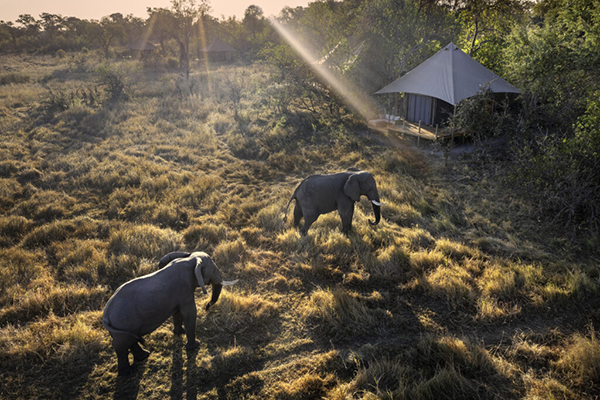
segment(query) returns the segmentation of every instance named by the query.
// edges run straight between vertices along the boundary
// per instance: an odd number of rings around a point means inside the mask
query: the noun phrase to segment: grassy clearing
[[[211,66],[208,72],[192,73],[193,91],[187,93],[178,74],[122,66],[133,74],[131,97],[116,104],[91,103],[81,97],[63,104],[57,90],[72,94],[95,89],[95,61],[90,57],[82,68],[70,68],[69,61],[43,57],[6,57],[0,63],[20,73],[1,75],[0,101],[0,398],[196,398],[297,399],[580,398],[599,396],[597,327],[600,322],[598,257],[587,243],[570,243],[535,219],[530,205],[513,200],[496,177],[453,159],[446,161],[415,149],[390,147],[386,138],[374,136],[347,114],[340,122],[298,111],[282,116],[272,100],[275,90],[265,66]],[[209,252],[227,280],[240,279],[208,313],[202,309],[208,298],[197,292],[199,350],[188,354],[168,322],[146,339],[152,355],[129,380],[116,379],[116,362],[108,334],[101,325],[101,309],[114,290],[126,280],[154,271],[161,256],[173,250]],[[372,210],[366,199],[356,205],[352,233],[343,235],[338,214],[322,215],[304,237],[282,215],[293,188],[308,174],[338,172],[354,165],[374,173],[384,205],[380,225],[371,228]],[[225,76],[243,77],[247,87],[241,101],[234,104],[228,97]]]

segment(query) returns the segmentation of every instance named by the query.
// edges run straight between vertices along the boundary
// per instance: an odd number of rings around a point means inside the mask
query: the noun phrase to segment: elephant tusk
[[[231,286],[235,284],[240,280],[238,279],[234,281],[223,281],[221,284],[224,286]]]
[[[378,206],[382,206],[386,204],[386,203],[379,202],[375,200],[371,200],[372,203]]]

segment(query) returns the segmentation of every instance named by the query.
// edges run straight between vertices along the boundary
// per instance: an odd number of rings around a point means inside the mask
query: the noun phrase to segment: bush
[[[133,95],[133,77],[134,75],[132,70],[123,65],[117,66],[108,63],[104,63],[103,65],[97,68],[96,73],[98,86],[102,88],[106,93],[108,102],[116,102],[120,100],[127,100]]]
[[[519,166],[513,174],[513,181],[526,191],[528,196],[539,205],[539,213],[548,215],[554,222],[574,228],[590,228],[597,234],[600,220],[600,154],[600,100],[596,98],[589,101],[585,114],[578,119],[574,135],[569,137],[541,136],[525,145],[520,155]]]
[[[514,127],[511,123],[514,119],[508,112],[508,99],[500,104],[489,90],[483,90],[475,96],[461,101],[456,107],[454,112],[449,121],[449,125],[454,131],[462,132],[465,136],[474,138],[480,144],[484,139],[512,132],[514,131]]]

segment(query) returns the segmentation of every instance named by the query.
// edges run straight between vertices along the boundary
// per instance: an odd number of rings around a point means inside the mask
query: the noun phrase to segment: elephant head
[[[375,221],[368,220],[371,225],[376,225],[380,222],[381,214],[381,207],[384,203],[380,203],[380,198],[375,180],[370,172],[361,171],[350,175],[346,181],[343,189],[346,196],[347,196],[357,203],[361,195],[364,195],[371,201],[375,217]]]
[[[212,296],[210,302],[207,304],[206,309],[207,310],[218,301],[222,288],[223,284],[230,285],[236,282],[223,282],[222,277],[220,272],[210,258],[206,257],[201,258],[196,256],[196,266],[194,270],[198,286],[202,288],[204,294],[208,293],[207,292],[205,285],[208,284],[212,285]]]
[[[196,258],[196,264],[194,271],[197,283],[196,287],[200,287],[205,295],[207,292],[206,285],[212,285],[212,292],[211,301],[207,304],[206,309],[207,310],[218,301],[223,286],[229,286],[234,284],[238,281],[223,281],[219,270],[211,259],[205,253],[199,252],[194,253],[180,252],[173,252],[164,256],[159,263],[159,268],[163,268],[175,259],[191,257]]]

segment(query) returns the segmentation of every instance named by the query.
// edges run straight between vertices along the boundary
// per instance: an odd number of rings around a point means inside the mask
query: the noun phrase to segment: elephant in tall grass
[[[143,336],[152,332],[164,323],[169,317],[173,316],[174,327],[173,333],[177,335],[185,333],[187,338],[186,349],[195,349],[199,344],[195,337],[196,317],[196,308],[194,292],[197,287],[201,287],[204,293],[207,294],[206,285],[212,285],[212,297],[205,310],[217,302],[223,286],[237,282],[224,282],[218,269],[208,255],[203,252],[186,253],[182,252],[175,252],[165,255],[158,264],[160,269],[150,274],[133,279],[120,286],[106,304],[103,315],[103,325],[111,334],[118,361],[118,372],[119,376],[128,375],[133,371],[128,358],[129,350],[133,354],[134,362],[144,361],[151,354],[139,345],[144,344]]]
[[[361,195],[365,195],[372,203],[375,221],[368,220],[371,225],[376,225],[380,222],[381,214],[380,210],[382,205],[375,180],[371,173],[354,168],[339,173],[326,175],[313,175],[306,178],[297,186],[288,203],[285,211],[286,215],[292,200],[296,200],[294,211],[294,226],[298,226],[302,217],[304,217],[304,224],[300,231],[304,235],[321,214],[325,214],[333,211],[338,210],[342,223],[342,232],[347,233],[351,230],[355,204],[359,199]]]

